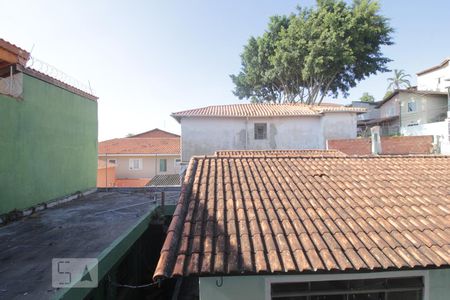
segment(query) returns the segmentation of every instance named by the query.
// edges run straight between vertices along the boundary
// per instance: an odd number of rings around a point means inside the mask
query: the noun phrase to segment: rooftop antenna
[[[89,80],[88,79],[89,90],[90,88],[90,93],[93,94],[92,88]]]

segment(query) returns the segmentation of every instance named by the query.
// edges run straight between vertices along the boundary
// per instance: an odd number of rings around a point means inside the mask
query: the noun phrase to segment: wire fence
[[[70,76],[64,72],[60,70],[54,66],[41,60],[31,56],[26,65],[26,67],[34,70],[49,76],[66,84],[78,89],[82,91],[93,95],[94,93],[89,83],[85,84]]]

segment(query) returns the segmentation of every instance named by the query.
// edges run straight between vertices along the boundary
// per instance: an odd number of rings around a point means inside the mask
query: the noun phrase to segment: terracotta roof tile
[[[316,105],[294,104],[233,104],[229,105],[223,105],[209,106],[172,113],[172,117],[179,121],[181,118],[188,117],[281,117],[304,116],[319,116],[323,113],[342,112],[348,112],[361,113],[366,112],[366,108],[354,107],[350,107],[339,105]]]
[[[300,273],[304,272],[357,271],[449,267],[450,260],[450,157],[439,156],[355,157],[314,157],[287,155],[234,156],[231,152],[230,156],[197,157],[192,159],[185,176],[181,195],[153,279],[173,276],[271,273],[278,272]],[[326,174],[326,181],[315,175],[319,172]]]
[[[180,138],[119,138],[100,142],[98,145],[98,153],[101,154],[170,154],[180,154]]]

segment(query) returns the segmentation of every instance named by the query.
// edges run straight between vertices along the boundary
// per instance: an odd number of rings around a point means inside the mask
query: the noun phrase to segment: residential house
[[[118,138],[105,141],[99,143],[98,159],[104,161],[105,166],[111,164],[115,164],[115,175],[114,186],[119,187],[136,187],[148,185],[152,178],[158,175],[175,175],[179,174],[180,168],[180,136],[175,134],[158,129],[153,130],[125,138]],[[106,183],[98,183],[105,187]],[[105,179],[109,175],[105,174]]]
[[[300,149],[326,149],[326,139],[349,138],[356,138],[356,115],[365,111],[365,109],[335,105],[312,106],[301,104],[233,104],[225,105],[211,106],[173,113],[172,116],[181,124],[182,156],[182,162],[186,164],[193,155],[209,155],[219,150],[255,150]]]
[[[436,91],[443,92],[448,92],[450,85],[450,58],[445,58],[440,64],[416,73],[417,77],[417,89],[420,90]]]
[[[280,156],[260,153],[243,155],[193,157],[188,167],[179,201],[172,218],[153,279],[158,283],[172,278],[178,282],[175,286],[183,286],[185,281],[198,281],[199,299],[391,299],[436,300],[447,299],[450,291],[450,156],[396,156],[382,157],[332,156],[314,157],[298,154]],[[176,289],[174,299],[184,294],[184,290]]]
[[[380,112],[380,120],[378,124],[383,128],[382,135],[393,135],[398,134],[408,127],[424,124],[444,121],[447,113],[447,93],[435,91],[422,91],[413,88],[397,90],[376,105]],[[380,121],[384,119],[389,119],[389,122]]]
[[[90,190],[96,187],[97,149],[97,98],[89,91],[73,86],[29,66],[30,53],[0,38],[0,188],[0,216],[15,210],[21,211],[69,195]]]

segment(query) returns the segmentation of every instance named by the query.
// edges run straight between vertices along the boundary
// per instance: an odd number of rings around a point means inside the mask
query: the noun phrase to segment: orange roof
[[[319,116],[325,112],[348,112],[361,113],[366,112],[366,108],[354,107],[349,107],[338,105],[328,105],[330,106],[318,105],[292,104],[233,104],[229,105],[221,105],[211,106],[172,113],[172,117],[179,121],[184,117],[281,117],[304,116]]]
[[[155,129],[131,136],[128,138],[179,138],[180,136],[176,134],[161,130],[162,129],[155,128]]]
[[[221,157],[211,156],[191,158],[183,184],[179,201],[173,216],[154,276],[154,281],[165,277],[188,276],[209,276],[282,273],[340,272],[373,271],[450,267],[450,156],[332,157]]]
[[[180,154],[180,138],[120,138],[104,141],[99,143],[98,150],[98,154],[106,154],[104,153],[113,154]]]
[[[4,67],[10,64],[19,64],[25,66],[30,57],[30,53],[22,49],[15,45],[8,42],[1,38],[0,39],[0,68]]]
[[[260,156],[265,157],[282,156],[305,157],[309,157],[334,156],[332,157],[341,156],[346,156],[346,154],[338,150],[333,149],[329,150],[321,150],[312,149],[308,150],[226,150],[216,151],[214,155],[219,157],[242,156]]]
[[[143,187],[147,185],[150,181],[150,178],[122,178],[118,179],[115,179],[114,183],[114,187]]]

